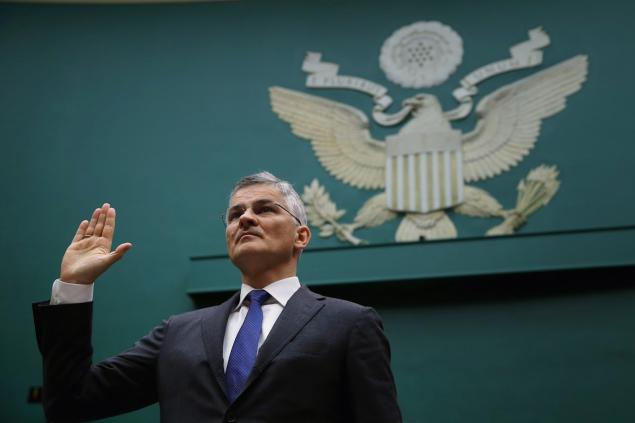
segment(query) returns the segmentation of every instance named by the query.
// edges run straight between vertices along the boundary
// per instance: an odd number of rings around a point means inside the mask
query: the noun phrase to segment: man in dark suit
[[[60,278],[54,282],[51,300],[33,305],[38,344],[44,360],[44,407],[48,418],[54,421],[77,421],[101,418],[134,410],[159,401],[162,422],[298,422],[373,422],[390,423],[402,421],[389,360],[389,347],[378,316],[372,309],[341,300],[321,296],[300,285],[296,273],[298,259],[311,238],[302,201],[290,185],[265,171],[242,179],[234,187],[225,221],[228,255],[242,273],[242,289],[222,304],[169,318],[125,352],[97,364],[91,365],[92,283],[131,248],[130,242],[111,250],[115,226],[115,209],[106,204],[95,210],[90,221],[82,221],[62,261]]]

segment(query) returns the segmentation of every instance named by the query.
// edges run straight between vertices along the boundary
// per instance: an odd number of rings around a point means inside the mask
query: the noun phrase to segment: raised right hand
[[[116,211],[106,202],[102,207],[95,210],[89,223],[86,219],[81,222],[73,239],[66,251],[62,260],[60,278],[63,282],[81,284],[91,284],[115,262],[119,260],[132,246],[131,242],[119,245],[113,252],[111,249],[115,226]]]

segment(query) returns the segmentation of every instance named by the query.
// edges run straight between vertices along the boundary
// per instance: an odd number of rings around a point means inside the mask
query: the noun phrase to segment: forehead
[[[284,200],[283,195],[274,185],[262,184],[254,184],[256,185],[251,185],[241,188],[232,195],[229,205],[231,207],[240,204],[249,204],[256,201],[266,199],[280,202]]]

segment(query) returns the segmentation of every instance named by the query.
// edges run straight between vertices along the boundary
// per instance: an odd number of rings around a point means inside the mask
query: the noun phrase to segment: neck
[[[253,270],[249,269],[241,269],[242,282],[256,289],[261,289],[276,281],[290,277],[296,276],[297,273],[295,264],[281,268]]]

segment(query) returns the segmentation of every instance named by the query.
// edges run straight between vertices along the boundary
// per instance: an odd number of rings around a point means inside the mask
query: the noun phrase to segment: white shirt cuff
[[[67,304],[89,302],[93,301],[93,284],[76,284],[64,282],[57,278],[53,283],[50,304],[52,305]]]

